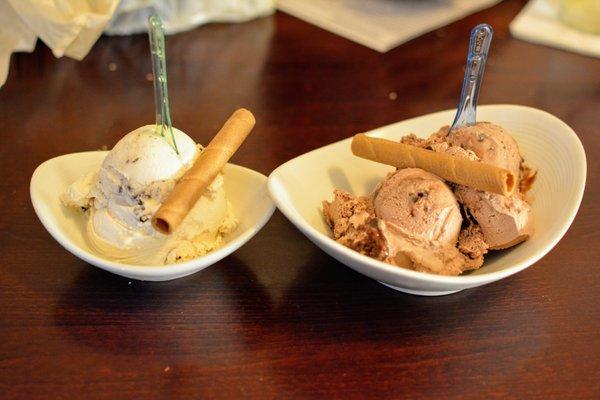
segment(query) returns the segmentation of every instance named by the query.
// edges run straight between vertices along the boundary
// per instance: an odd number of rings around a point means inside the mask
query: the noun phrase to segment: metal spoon
[[[157,131],[174,149],[177,154],[179,154],[172,128],[169,105],[167,80],[166,59],[164,32],[162,21],[158,15],[152,15],[148,18],[149,30],[149,37],[152,60],[155,106]],[[165,136],[165,129],[169,134]]]
[[[489,49],[493,34],[493,30],[491,26],[487,24],[479,24],[471,32],[469,48],[466,67],[460,100],[455,118],[449,131],[459,127],[474,125],[476,122],[476,110],[477,102]]]

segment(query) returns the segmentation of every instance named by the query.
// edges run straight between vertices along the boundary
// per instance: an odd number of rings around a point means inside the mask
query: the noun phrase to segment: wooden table
[[[457,105],[469,30],[482,21],[491,23],[496,31],[481,97],[481,103],[517,103],[544,109],[569,123],[581,138],[588,156],[588,184],[579,214],[565,237],[546,257],[524,272],[494,284],[435,299],[398,293],[345,267],[316,248],[278,212],[256,237],[234,254],[196,275],[165,283],[131,281],[94,268],[65,251],[41,226],[30,204],[28,186],[33,169],[44,160],[67,153],[111,147],[124,133],[153,121],[153,90],[146,76],[152,71],[146,35],[101,38],[83,62],[56,58],[40,43],[33,54],[14,55],[7,83],[0,90],[0,232],[0,398],[350,398],[600,398],[600,341],[599,188],[600,60],[517,41],[508,34],[508,25],[525,1],[510,0],[410,42],[382,55],[282,13],[238,25],[211,25],[168,38],[169,75],[174,124],[205,144],[233,109],[242,106],[252,109],[260,123],[233,161],[266,174],[290,158],[361,131]]]

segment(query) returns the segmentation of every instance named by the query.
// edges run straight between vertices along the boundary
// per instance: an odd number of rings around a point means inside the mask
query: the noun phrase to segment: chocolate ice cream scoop
[[[530,205],[522,199],[518,193],[511,196],[503,196],[487,192],[478,191],[464,186],[457,186],[455,191],[461,202],[465,204],[481,228],[485,241],[490,249],[504,249],[515,245],[527,239],[533,234],[534,228]]]
[[[510,247],[527,239],[533,234],[533,219],[530,205],[525,201],[517,189],[511,196],[498,195],[493,193],[480,191],[463,185],[457,185],[455,191],[461,203],[465,205],[480,226],[486,242],[490,249],[502,249]],[[507,169],[518,177],[520,173],[522,158],[516,141],[506,130],[499,126],[488,122],[480,122],[475,125],[457,128],[448,133],[446,140],[450,146],[446,151],[453,149],[465,150],[473,153],[483,162]],[[456,154],[466,157],[469,155]]]
[[[393,224],[411,233],[415,237],[432,241],[436,241],[443,245],[454,245],[457,241],[462,222],[462,218],[457,201],[450,188],[437,176],[417,168],[408,168],[399,170],[388,176],[376,189],[373,196],[373,203],[375,215],[388,224]]]
[[[333,202],[323,202],[323,213],[336,241],[360,253],[391,264],[419,271],[444,275],[458,275],[467,270],[480,268],[486,248],[478,245],[475,241],[482,236],[476,232],[461,234],[467,238],[463,242],[464,252],[460,251],[456,246],[461,230],[462,218],[457,202],[452,192],[443,180],[432,174],[418,168],[410,168],[397,171],[387,176],[379,185],[370,197],[356,197],[351,194],[335,189]]]
[[[521,163],[521,157],[517,143],[513,137],[504,128],[489,122],[480,122],[474,125],[459,127],[454,129],[449,132],[446,140],[451,146],[457,146],[472,151],[482,162],[504,168],[512,172],[518,177]]]

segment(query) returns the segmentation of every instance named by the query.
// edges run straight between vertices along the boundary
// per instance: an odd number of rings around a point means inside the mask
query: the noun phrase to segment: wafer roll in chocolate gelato
[[[480,161],[510,170],[518,177],[522,160],[517,143],[504,128],[489,122],[480,122],[475,125],[466,127],[460,127],[453,130],[449,133],[446,139],[447,143],[451,146],[455,146],[472,151],[477,156]]]
[[[336,241],[363,254],[391,264],[419,271],[443,275],[456,275],[482,266],[484,255],[490,250],[508,248],[525,240],[533,234],[533,221],[531,208],[522,191],[533,183],[535,172],[524,164],[516,142],[504,128],[484,121],[473,126],[458,128],[449,133],[449,127],[443,127],[427,139],[421,139],[413,135],[404,136],[403,143],[495,166],[511,172],[520,182],[509,196],[478,190],[468,186],[448,183],[436,175],[419,168],[404,168],[388,175],[369,196],[357,197],[340,190],[335,190],[333,202],[323,202],[323,212]],[[372,160],[390,164],[390,159],[378,160],[376,154]]]
[[[480,226],[486,242],[490,249],[504,249],[517,244],[529,238],[533,233],[533,219],[530,206],[524,199],[522,194],[517,190],[510,196],[503,196],[487,192],[483,192],[469,187],[458,185],[455,190],[457,197],[468,209]],[[500,126],[487,122],[480,122],[473,126],[459,128],[450,132],[447,137],[447,142],[451,145],[472,151],[482,162],[492,164],[513,171],[517,177],[521,171],[522,158],[517,143],[507,131]]]
[[[413,135],[403,138],[403,142],[440,152],[445,152],[453,155],[476,160],[510,170],[522,181],[513,194],[506,196],[480,191],[470,187],[462,185],[455,185],[455,193],[459,202],[465,206],[476,221],[480,226],[486,242],[490,249],[504,249],[517,244],[529,238],[533,233],[534,227],[531,209],[522,192],[523,182],[527,182],[528,188],[533,182],[536,172],[523,164],[523,160],[516,142],[506,129],[489,122],[480,122],[475,125],[466,127],[461,127],[449,132],[447,127],[442,128],[427,139],[420,139]]]

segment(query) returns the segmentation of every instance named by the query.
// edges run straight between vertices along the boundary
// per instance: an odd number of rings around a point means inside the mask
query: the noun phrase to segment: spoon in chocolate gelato
[[[471,126],[476,124],[476,108],[480,89],[490,46],[493,35],[493,30],[491,26],[487,24],[479,24],[471,32],[471,34],[466,66],[461,95],[455,118],[450,129],[450,131],[463,126]]]
[[[509,133],[500,126],[487,122],[476,123],[476,106],[493,33],[492,27],[486,24],[481,24],[472,29],[461,96],[454,121],[447,133],[445,140],[449,147],[459,147],[473,153],[482,162],[504,168],[519,176],[523,160],[516,142]],[[480,226],[490,250],[506,248],[525,240],[532,234],[533,228],[530,208],[518,190],[509,197],[481,191],[462,185],[456,185],[455,192],[458,198],[466,207]]]
[[[476,107],[493,32],[492,28],[486,24],[480,24],[472,30],[461,96],[455,118],[451,128],[443,127],[426,140],[420,139],[413,135],[404,138],[401,142],[466,158],[506,169],[518,178],[519,184],[512,194],[504,195],[483,191],[464,185],[454,185],[454,192],[458,200],[479,226],[488,249],[502,249],[510,247],[527,239],[533,234],[533,220],[530,207],[524,195],[533,181],[535,174],[524,162],[517,143],[507,130],[490,122],[476,122]]]
[[[524,195],[536,174],[524,164],[517,143],[504,128],[489,122],[476,122],[476,105],[493,31],[489,25],[483,23],[472,30],[460,102],[452,127],[445,126],[424,140],[413,134],[403,137],[400,143],[359,134],[354,137],[351,150],[357,156],[395,166],[399,169],[385,177],[370,195],[357,197],[336,188],[333,201],[323,203],[323,213],[336,241],[356,251],[390,264],[419,271],[443,275],[459,275],[466,271],[480,268],[489,250],[508,248],[529,238],[533,232],[531,208]],[[511,176],[515,185],[507,185],[506,176]],[[488,186],[482,185],[492,182],[495,176],[497,184]]]

